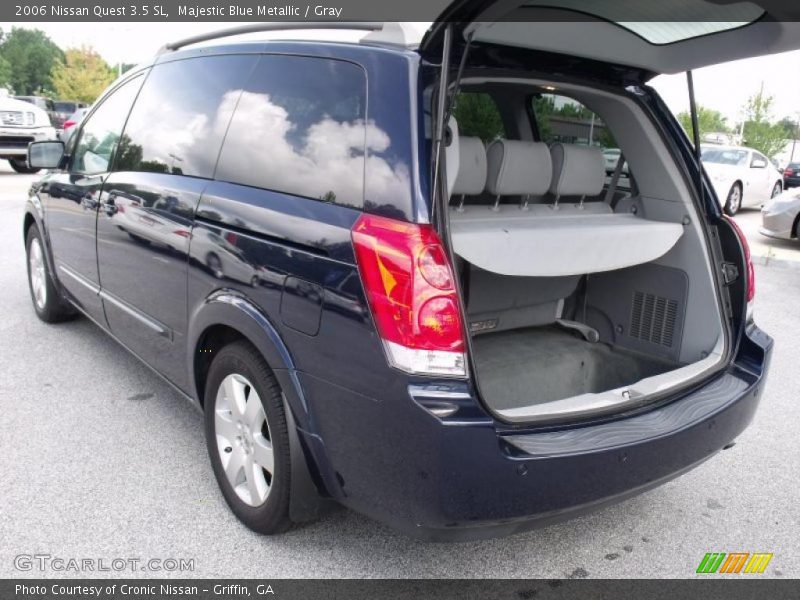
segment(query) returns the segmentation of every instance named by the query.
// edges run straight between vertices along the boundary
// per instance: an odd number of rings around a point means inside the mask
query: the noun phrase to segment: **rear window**
[[[481,92],[461,92],[457,95],[453,114],[458,124],[459,135],[481,138],[487,144],[495,139],[507,137],[500,111],[494,99],[490,94]]]
[[[215,178],[224,181],[361,208],[364,203],[365,151],[367,130],[366,119],[366,75],[361,67],[346,61],[309,57],[266,55],[261,58],[240,98],[220,155]],[[370,140],[371,144],[380,145],[381,140]]]
[[[54,104],[56,110],[60,112],[69,113],[73,113],[76,109],[76,103],[72,102],[58,102],[57,100]]]

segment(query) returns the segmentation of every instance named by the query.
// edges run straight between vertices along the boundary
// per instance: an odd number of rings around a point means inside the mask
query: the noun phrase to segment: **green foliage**
[[[784,130],[786,139],[796,139],[800,134],[800,122],[789,117],[784,117],[777,123]]]
[[[730,132],[730,128],[727,123],[727,119],[723,116],[721,112],[701,105],[697,105],[698,126],[701,140],[705,134],[716,132],[721,132],[726,133]],[[687,135],[691,138],[693,133],[690,113],[686,111],[678,113],[677,118]]]
[[[505,135],[505,131],[499,111],[494,101],[488,93],[458,93],[453,113],[458,124],[461,135],[479,137],[486,143]]]
[[[771,159],[784,148],[786,136],[786,129],[779,123],[771,123],[771,116],[773,97],[764,94],[762,89],[756,94],[750,97],[744,107],[746,118],[744,125],[743,136],[743,144],[758,150]]]
[[[58,46],[52,42],[46,34],[40,30],[18,28],[14,27],[11,32],[3,36],[0,46],[0,56],[7,62],[11,69],[9,81],[11,87],[16,94],[27,95],[50,91],[52,87],[51,71],[58,62],[64,60],[64,54]]]
[[[79,49],[67,49],[65,55],[65,62],[56,64],[52,72],[52,81],[54,92],[58,98],[81,101],[91,104],[115,78],[115,73],[97,53],[89,47]]]
[[[12,70],[11,66],[5,58],[0,55],[0,87],[7,88],[11,87]]]

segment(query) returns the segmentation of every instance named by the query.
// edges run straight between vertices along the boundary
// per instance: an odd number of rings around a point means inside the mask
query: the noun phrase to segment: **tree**
[[[11,87],[12,73],[11,66],[6,59],[0,56],[0,87],[5,88]]]
[[[79,49],[67,49],[65,53],[65,61],[54,66],[52,73],[52,85],[57,97],[65,99],[92,103],[100,94],[115,78],[114,72],[100,56],[90,48],[83,47]]]
[[[503,136],[505,131],[499,111],[492,97],[485,93],[460,93],[457,98],[453,114],[459,126],[459,131],[463,135],[480,137],[486,143]]]
[[[41,30],[18,28],[14,27],[10,33],[4,36],[0,45],[0,56],[10,65],[11,71],[10,84],[16,94],[28,95],[51,90],[51,72],[54,65],[65,58],[60,48]]]
[[[771,159],[785,147],[786,131],[780,123],[771,123],[771,113],[773,100],[772,96],[765,95],[762,88],[758,93],[750,97],[744,107],[745,118],[743,136],[744,145],[751,147],[759,151]]]
[[[721,112],[701,105],[697,105],[698,126],[701,140],[705,134],[716,132],[722,132],[726,133],[730,131],[726,117],[723,116]],[[690,113],[686,111],[678,113],[677,117],[685,132],[691,137],[693,133]]]

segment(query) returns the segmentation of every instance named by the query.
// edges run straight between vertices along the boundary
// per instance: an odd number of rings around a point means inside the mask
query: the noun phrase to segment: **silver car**
[[[800,188],[791,188],[767,201],[761,210],[762,220],[762,226],[759,231],[765,236],[783,239],[798,239],[800,235]]]

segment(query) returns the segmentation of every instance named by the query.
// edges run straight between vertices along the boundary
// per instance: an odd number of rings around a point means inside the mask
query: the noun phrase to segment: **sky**
[[[731,125],[741,120],[741,109],[748,97],[758,92],[763,83],[765,93],[774,96],[773,115],[776,119],[788,116],[796,119],[800,117],[800,51],[743,60],[699,69],[694,72],[695,91],[698,104],[721,111]],[[140,62],[150,57],[166,42],[197,34],[232,27],[233,23],[95,23],[15,23],[14,26],[35,27],[45,31],[61,48],[91,46],[110,64]],[[650,83],[657,89],[674,113],[689,109],[685,74],[658,76]],[[315,37],[311,32],[281,32],[255,35],[261,38],[270,37],[290,38]],[[322,35],[327,39],[354,40],[363,35],[350,32],[326,31]],[[416,23],[411,27],[421,35],[428,24]],[[0,23],[0,28],[8,30],[12,24]]]

